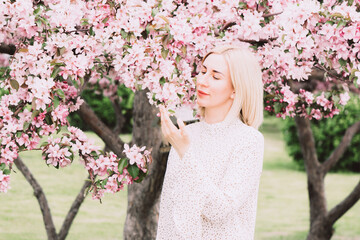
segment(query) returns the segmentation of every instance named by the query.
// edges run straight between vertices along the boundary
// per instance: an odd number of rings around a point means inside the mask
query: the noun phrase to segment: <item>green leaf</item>
[[[80,77],[79,80],[80,78],[80,85],[83,86],[84,84],[84,78]]]
[[[53,122],[50,116],[48,115],[46,115],[45,118],[45,122],[49,125],[53,124]]]
[[[159,12],[158,8],[153,8],[151,12],[151,16],[154,17],[155,17],[158,12]]]
[[[139,168],[135,165],[130,165],[127,169],[130,175],[134,178],[136,178],[138,176],[139,172]]]
[[[338,28],[345,26],[346,26],[347,22],[343,20],[340,20],[337,25],[337,29]]]
[[[59,98],[56,96],[55,95],[53,100],[54,104],[54,108],[57,108],[59,106],[60,102]]]
[[[108,179],[103,179],[105,180],[101,181],[101,187],[104,188],[105,188],[105,186],[107,183]]]
[[[34,117],[35,117],[41,112],[38,110],[34,110],[32,113],[32,114],[31,118],[34,119]]]
[[[92,26],[91,28],[90,26],[89,33],[91,36],[95,36],[95,33]]]
[[[11,87],[15,89],[16,90],[20,89],[19,88],[19,83],[15,80],[11,79],[10,82]]]
[[[8,175],[12,172],[8,169],[4,169],[3,172],[3,174]]]
[[[186,44],[185,46],[184,44],[181,48],[182,53],[186,56],[187,50]]]
[[[128,159],[126,158],[121,158],[121,160],[119,162],[118,169],[120,174],[124,173],[123,172],[123,170],[128,164]]]
[[[239,2],[239,8],[241,8],[242,9],[247,7],[247,3],[245,2]]]
[[[4,170],[6,166],[5,163],[1,163],[0,166],[0,170]]]
[[[164,77],[161,77],[159,81],[160,84],[163,85],[165,84],[166,80]]]
[[[128,35],[127,31],[126,33],[125,30],[121,29],[120,33],[123,39],[126,39]]]
[[[16,137],[19,138],[21,137],[22,133],[23,132],[17,131],[16,133]]]
[[[107,17],[101,21],[103,22],[101,23],[106,23],[109,19],[109,17]]]
[[[40,12],[41,8],[40,7],[36,9],[33,11],[33,14],[36,15]]]
[[[79,21],[81,21],[81,25],[88,25],[89,24],[88,19],[84,18],[83,18]]]
[[[175,59],[177,64],[179,64],[180,60],[181,60],[181,56],[179,55],[177,55]]]
[[[63,91],[64,90],[58,89],[57,88],[56,92],[59,96],[60,98],[64,99],[65,97],[65,95]]]
[[[23,127],[24,132],[25,131],[29,128],[30,124],[30,122],[24,122]]]
[[[137,176],[140,177],[136,180],[133,180],[138,183],[142,182],[145,177],[146,177],[147,173],[142,172],[144,171],[139,171],[139,175]]]
[[[44,147],[49,144],[46,140],[45,142],[43,142],[40,146],[40,147]]]
[[[339,63],[342,67],[346,67],[347,65],[347,61],[342,58],[339,59]]]
[[[167,50],[163,48],[162,47],[161,53],[161,57],[162,55],[163,59],[166,59],[169,52],[169,50]]]
[[[356,69],[352,69],[351,72],[349,79],[349,81],[351,81],[356,77],[355,74],[358,70]]]
[[[53,78],[53,79],[57,76],[60,71],[61,71],[60,66],[58,66],[56,65],[53,70],[52,75],[51,73],[51,78]]]

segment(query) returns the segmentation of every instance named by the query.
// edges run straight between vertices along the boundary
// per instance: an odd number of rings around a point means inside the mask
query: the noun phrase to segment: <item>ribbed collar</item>
[[[220,122],[210,124],[205,121],[205,119],[201,119],[200,122],[202,125],[203,130],[212,135],[215,134],[220,134],[224,132],[228,127],[239,122],[241,124],[243,124],[239,117],[237,116],[229,116],[222,121]]]

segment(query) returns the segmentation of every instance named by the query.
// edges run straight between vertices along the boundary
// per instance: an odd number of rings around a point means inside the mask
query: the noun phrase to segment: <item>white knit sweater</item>
[[[254,239],[254,235],[258,190],[263,161],[264,141],[263,135],[255,129],[246,125],[237,117],[213,124],[209,124],[203,121],[187,125],[186,129],[190,136],[191,145],[181,160],[175,150],[171,147],[161,196],[160,209],[157,233],[157,240],[173,240],[182,239],[191,240],[209,239],[243,240]]]

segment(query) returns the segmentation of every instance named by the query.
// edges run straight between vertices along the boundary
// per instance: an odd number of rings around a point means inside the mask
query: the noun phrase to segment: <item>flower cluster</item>
[[[135,181],[140,183],[146,175],[151,161],[150,151],[144,147],[139,148],[135,145],[130,148],[126,143],[124,146],[126,158],[119,158],[115,153],[105,153],[98,148],[81,130],[75,127],[68,127],[68,133],[62,133],[63,136],[55,139],[51,137],[41,145],[42,156],[48,165],[52,165],[57,168],[62,168],[71,164],[74,159],[74,152],[77,152],[85,169],[89,172],[91,180],[93,183],[91,187],[93,198],[97,199],[102,197],[104,192],[109,192],[114,193],[123,189],[124,184],[131,184]]]
[[[118,86],[124,85],[134,91],[146,89],[150,104],[156,105],[164,103],[172,111],[181,103],[195,107],[195,81],[193,77],[198,73],[202,56],[215,45],[227,43],[252,48],[259,58],[263,72],[265,96],[265,109],[282,118],[298,115],[309,118],[333,117],[349,99],[347,92],[350,84],[360,85],[360,24],[359,1],[341,1],[325,0],[320,3],[314,0],[259,0],[167,1],[147,0],[118,1],[52,0],[36,1],[2,0],[0,4],[0,42],[15,44],[17,51],[10,59],[8,68],[0,68],[0,88],[7,92],[0,100],[0,162],[10,167],[19,151],[34,149],[39,144],[41,136],[49,136],[69,125],[66,118],[70,112],[77,110],[82,103],[79,94],[85,87],[98,89],[109,98],[118,98]],[[102,154],[79,131],[69,127],[69,136],[51,139],[42,148],[46,162],[56,167],[64,167],[71,163],[77,148],[87,170],[94,175],[106,178],[94,181],[93,188],[96,196],[101,196],[104,191],[114,191],[121,188],[123,180],[128,184],[138,177],[142,179],[145,174],[150,153],[141,148],[125,146],[125,158],[120,159],[111,153]],[[326,73],[322,78],[310,77],[315,70]],[[1,177],[0,186],[7,186],[8,178]],[[304,82],[309,83],[307,87],[302,87]],[[119,165],[128,167],[119,169]]]

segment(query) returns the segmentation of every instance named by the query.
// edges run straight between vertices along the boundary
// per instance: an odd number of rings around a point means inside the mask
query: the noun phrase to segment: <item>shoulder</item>
[[[247,145],[247,144],[251,145],[255,145],[259,146],[260,145],[264,145],[264,137],[262,133],[256,129],[243,123],[239,119],[238,125],[237,123],[232,134],[234,139],[233,140],[238,143],[240,142],[243,144]]]

